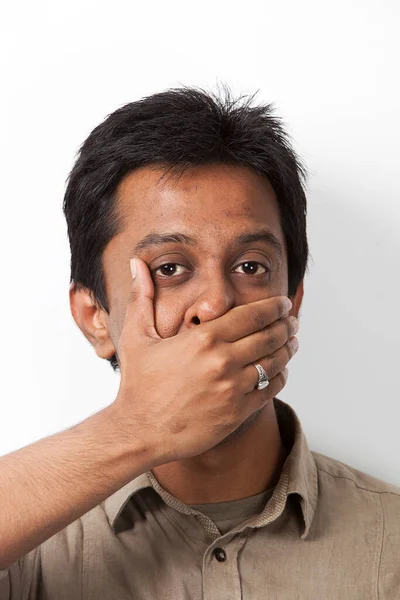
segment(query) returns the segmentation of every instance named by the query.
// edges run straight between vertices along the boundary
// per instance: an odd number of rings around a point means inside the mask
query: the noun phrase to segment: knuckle
[[[225,378],[220,382],[219,389],[221,394],[225,397],[231,398],[235,391],[236,391],[236,387],[234,383],[233,379],[229,378],[229,379]]]
[[[210,369],[214,376],[218,377],[219,378],[223,376],[227,371],[229,366],[229,361],[227,356],[221,354],[213,358]]]
[[[270,351],[272,351],[276,349],[278,345],[278,341],[276,335],[272,333],[271,333],[267,335],[267,349]]]
[[[259,310],[258,310],[254,312],[253,311],[252,317],[253,323],[256,329],[259,330],[263,329],[266,325],[266,317],[264,313]]]
[[[138,291],[136,290],[132,290],[129,295],[128,298],[128,305],[129,305],[136,302],[139,298],[140,295]]]
[[[253,340],[252,338],[249,338],[248,345],[248,350],[250,355],[251,353],[251,356],[259,356],[261,355],[259,354],[264,352],[264,347],[265,345],[263,341],[261,342],[257,340]]]
[[[198,336],[197,340],[199,345],[202,349],[208,350],[214,346],[215,340],[214,336],[210,331],[205,329],[206,330],[198,331],[197,337]]]

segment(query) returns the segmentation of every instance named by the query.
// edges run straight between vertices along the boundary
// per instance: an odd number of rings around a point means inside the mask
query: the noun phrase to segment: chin
[[[232,432],[217,444],[213,448],[217,448],[224,445],[229,442],[234,441],[250,429],[251,426],[258,420],[262,413],[265,407],[265,406],[260,409],[254,412]]]

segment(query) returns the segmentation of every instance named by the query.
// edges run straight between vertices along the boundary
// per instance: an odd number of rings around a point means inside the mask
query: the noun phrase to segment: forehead
[[[229,236],[230,232],[251,228],[252,224],[266,225],[278,235],[280,231],[279,208],[275,193],[268,180],[247,167],[222,165],[209,165],[188,170],[178,177],[169,175],[164,177],[165,171],[159,168],[151,167],[142,168],[129,174],[123,179],[118,188],[117,213],[123,217],[123,231],[137,239],[151,231],[170,229],[184,231],[190,233],[196,232],[197,236],[208,235]]]

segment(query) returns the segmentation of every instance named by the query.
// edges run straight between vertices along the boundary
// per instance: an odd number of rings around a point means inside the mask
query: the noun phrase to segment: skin
[[[121,182],[118,191],[117,211],[125,218],[122,231],[110,241],[103,254],[103,262],[110,313],[106,313],[93,300],[89,291],[70,289],[71,310],[75,321],[102,359],[118,353],[118,343],[122,328],[131,282],[129,259],[136,256],[145,261],[151,271],[155,287],[155,319],[157,331],[162,338],[173,336],[224,314],[235,306],[278,295],[287,295],[288,285],[286,246],[279,219],[279,207],[271,183],[246,167],[213,165],[189,170],[181,176],[161,179],[164,171],[154,167],[146,167],[128,174]],[[238,428],[213,448],[200,455],[158,466],[152,470],[160,484],[169,492],[186,504],[195,504],[231,501],[255,495],[275,485],[288,453],[281,442],[273,401],[243,421]],[[135,251],[136,244],[150,233],[163,233],[172,231],[183,233],[195,239],[194,244],[164,243]],[[281,243],[283,253],[280,259],[276,249],[264,240],[239,245],[235,244],[236,237],[244,233],[253,233],[265,228],[269,229]],[[298,316],[303,296],[303,281],[293,297],[291,315]],[[158,268],[171,263],[176,266]]]

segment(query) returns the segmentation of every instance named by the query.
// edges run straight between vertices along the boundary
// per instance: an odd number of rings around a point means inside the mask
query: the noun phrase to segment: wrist
[[[127,417],[126,410],[122,410],[120,405],[116,400],[114,402],[101,411],[102,415],[102,420],[114,447],[116,452],[116,459],[121,465],[125,464],[134,469],[140,466],[141,472],[145,472],[149,470],[157,464],[157,455],[155,445],[151,443],[150,436],[143,431],[134,417]]]
[[[127,419],[122,416],[118,406],[113,403],[97,413],[90,418],[94,427],[93,435],[95,440],[100,444],[101,452],[105,458],[103,467],[104,471],[110,471],[118,480],[118,487],[121,487],[136,477],[152,468],[154,460],[150,445],[135,433],[134,429],[128,425]]]

